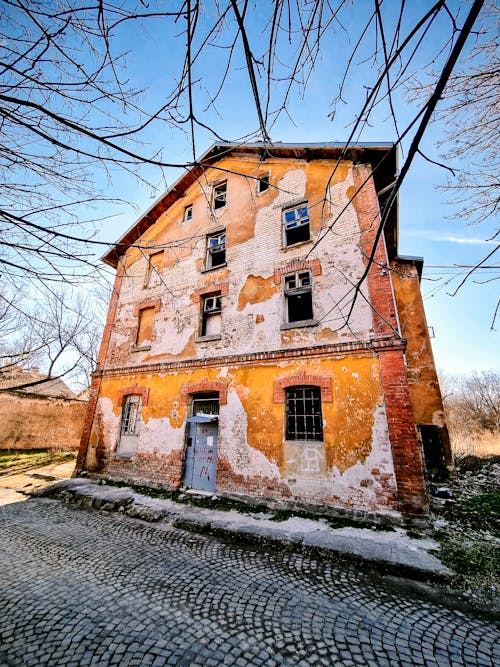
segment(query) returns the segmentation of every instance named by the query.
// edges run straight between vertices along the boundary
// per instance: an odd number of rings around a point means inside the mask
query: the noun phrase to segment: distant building
[[[54,379],[47,378],[35,368],[24,369],[18,366],[0,367],[0,414],[2,421],[2,429],[0,433],[0,449],[36,449],[41,448],[73,450],[78,449],[86,411],[86,401],[79,400],[60,378]]]
[[[364,144],[342,153],[342,145],[248,145],[216,144],[151,207],[103,258],[118,271],[97,367],[94,377],[77,469],[121,480],[301,502],[379,512],[418,514],[427,510],[422,451],[429,470],[443,471],[450,460],[444,415],[420,292],[421,259],[397,256],[397,206],[392,211],[379,238],[379,205],[397,173],[396,150],[392,144]],[[373,255],[365,280],[357,288]]]

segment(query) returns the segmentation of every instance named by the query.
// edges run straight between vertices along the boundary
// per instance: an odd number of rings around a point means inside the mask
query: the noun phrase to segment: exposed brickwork
[[[229,365],[253,364],[265,361],[291,361],[306,357],[343,357],[354,353],[358,353],[364,356],[379,349],[404,349],[405,341],[391,336],[371,341],[350,342],[316,346],[312,347],[267,351],[237,355],[231,355],[181,361],[141,364],[141,372],[154,373],[173,372],[179,370],[185,370],[197,368],[214,367]],[[128,374],[134,374],[138,371],[136,367],[127,366],[106,369],[105,376],[120,376]]]
[[[274,284],[280,285],[282,276],[286,274],[309,269],[312,272],[313,276],[317,276],[322,275],[322,269],[320,259],[304,260],[296,259],[279,268],[275,269],[273,274],[274,278]]]
[[[220,293],[221,296],[227,296],[229,292],[229,285],[227,281],[222,283],[216,283],[202,287],[191,294],[190,297],[193,303],[199,303],[203,297],[205,297],[215,293]]]
[[[142,407],[147,406],[149,401],[149,388],[135,384],[120,389],[118,393],[119,399],[119,405],[121,406],[123,402],[123,398],[128,395],[140,395],[142,400]]]
[[[371,266],[367,278],[373,315],[374,330],[377,336],[385,336],[398,331],[398,323],[396,313],[396,309],[385,243],[385,238],[382,233],[379,239]],[[361,238],[362,249],[365,256],[365,264],[369,260],[380,224],[380,216],[378,200],[373,179],[370,177],[371,169],[369,165],[356,165],[353,169],[353,177],[355,189],[362,188],[356,196],[354,203],[358,216],[359,223],[362,231]]]
[[[179,488],[182,483],[183,461],[183,450],[178,450],[169,454],[154,455],[139,452],[133,459],[129,460],[120,459],[113,454],[108,457],[106,468],[106,475],[121,480],[138,483],[162,485],[173,490]]]
[[[303,385],[312,385],[321,387],[321,398],[322,402],[332,402],[332,378],[299,372],[291,376],[275,379],[273,389],[273,397],[274,403],[284,403],[285,388]]]
[[[82,433],[80,441],[80,445],[76,465],[76,473],[80,472],[84,469],[88,445],[93,424],[101,382],[101,376],[96,374],[95,374],[92,380],[89,399]]]
[[[381,378],[385,399],[388,425],[398,491],[399,507],[402,514],[417,514],[424,513],[427,509],[427,499],[423,475],[421,455],[413,416],[403,355],[401,351],[396,350],[379,352]]]
[[[208,392],[219,392],[219,401],[220,405],[225,405],[227,402],[227,384],[223,382],[205,380],[201,382],[184,385],[181,390],[181,404],[185,405],[188,403],[189,395],[197,393]]]
[[[139,311],[148,308],[154,308],[155,312],[159,312],[161,309],[161,299],[146,299],[136,304],[134,310],[134,315],[136,318],[139,314]]]
[[[102,374],[105,364],[109,346],[112,330],[116,317],[119,298],[124,272],[124,268],[123,259],[119,259],[113,289],[111,295],[110,304],[105,325],[97,362],[97,369],[93,376],[91,385],[89,398],[85,420],[80,443],[75,472],[78,473],[84,469],[88,446],[97,404],[101,382]]]
[[[233,469],[229,461],[219,455],[217,466],[217,492],[241,493],[245,493],[253,496],[271,498],[288,498],[292,495],[290,490],[284,482],[260,476],[252,476],[248,477],[240,474]]]

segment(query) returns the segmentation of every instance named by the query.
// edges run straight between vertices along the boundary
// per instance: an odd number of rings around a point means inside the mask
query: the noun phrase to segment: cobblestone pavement
[[[167,665],[189,666],[245,665],[386,665],[491,666],[500,664],[499,637],[493,625],[431,603],[392,593],[357,570],[287,552],[266,552],[175,529],[166,524],[149,524],[129,517],[70,507],[53,500],[35,499],[0,507],[0,666]]]

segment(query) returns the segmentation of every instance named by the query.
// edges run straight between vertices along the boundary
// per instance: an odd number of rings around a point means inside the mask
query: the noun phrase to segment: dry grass
[[[452,451],[455,458],[462,458],[465,456],[474,456],[484,458],[488,458],[494,456],[500,456],[500,432],[494,433],[487,431],[476,433],[467,433],[457,429],[450,428],[450,435]]]

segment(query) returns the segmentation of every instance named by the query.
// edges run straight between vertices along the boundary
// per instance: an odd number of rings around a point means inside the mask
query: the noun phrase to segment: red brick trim
[[[308,374],[300,370],[297,374],[283,378],[279,378],[274,381],[273,390],[273,397],[274,403],[283,403],[284,399],[285,389],[289,387],[304,385],[320,386],[321,390],[321,398],[322,402],[332,402],[332,381],[331,377],[314,375]]]
[[[305,358],[342,357],[352,354],[359,356],[371,355],[380,349],[400,349],[404,351],[406,344],[406,340],[392,336],[364,341],[354,341],[309,347],[275,350],[264,352],[254,352],[238,355],[231,355],[197,358],[180,361],[170,361],[141,364],[139,370],[141,374],[176,372],[180,370],[189,370],[211,368],[215,368],[228,365],[251,365],[268,362],[296,360]],[[125,375],[137,374],[138,366],[115,366],[107,369],[103,374],[107,377],[121,377]]]
[[[281,283],[281,279],[284,274],[292,273],[298,271],[309,269],[312,271],[313,276],[318,276],[322,274],[322,269],[320,259],[305,260],[295,259],[280,268],[275,269],[273,275],[274,283],[278,285]]]
[[[421,454],[411,405],[403,353],[402,350],[382,350],[378,352],[382,385],[384,393],[388,426],[398,491],[399,508],[402,514],[409,515],[419,515],[427,513],[428,507]]]
[[[146,387],[135,384],[123,388],[119,390],[118,395],[120,399],[119,402],[120,407],[123,403],[124,397],[130,395],[140,395],[142,399],[142,405],[147,407],[149,400],[149,395],[150,389]]]
[[[190,394],[205,392],[219,392],[219,402],[221,406],[227,404],[227,384],[223,382],[204,380],[200,382],[183,385],[181,389],[181,404],[186,405],[188,402]]]
[[[211,284],[198,289],[193,292],[190,296],[191,300],[195,303],[199,303],[203,297],[208,296],[215,293],[220,293],[221,296],[227,296],[229,291],[229,286],[228,282],[222,282],[224,283]]]
[[[155,312],[159,312],[161,308],[161,299],[157,299],[153,300],[152,299],[148,299],[142,301],[135,306],[134,311],[134,316],[136,317],[139,315],[139,311],[148,308],[154,308]]]
[[[399,331],[396,308],[384,234],[382,234],[378,242],[373,261],[367,276],[367,281],[372,309],[372,314],[375,334],[380,337]],[[375,238],[381,222],[380,217],[379,205],[370,165],[354,165],[353,170],[353,176],[354,186],[356,190],[360,189],[353,202],[356,209],[361,230],[361,243],[365,264],[367,263],[372,252]]]
[[[82,433],[75,471],[76,475],[84,469],[91,432],[96,411],[103,371],[109,346],[112,330],[116,316],[120,291],[124,273],[124,258],[120,258],[118,262],[116,275],[110,301],[106,322],[104,329],[97,362],[97,370],[92,379],[90,394],[84,425]]]

